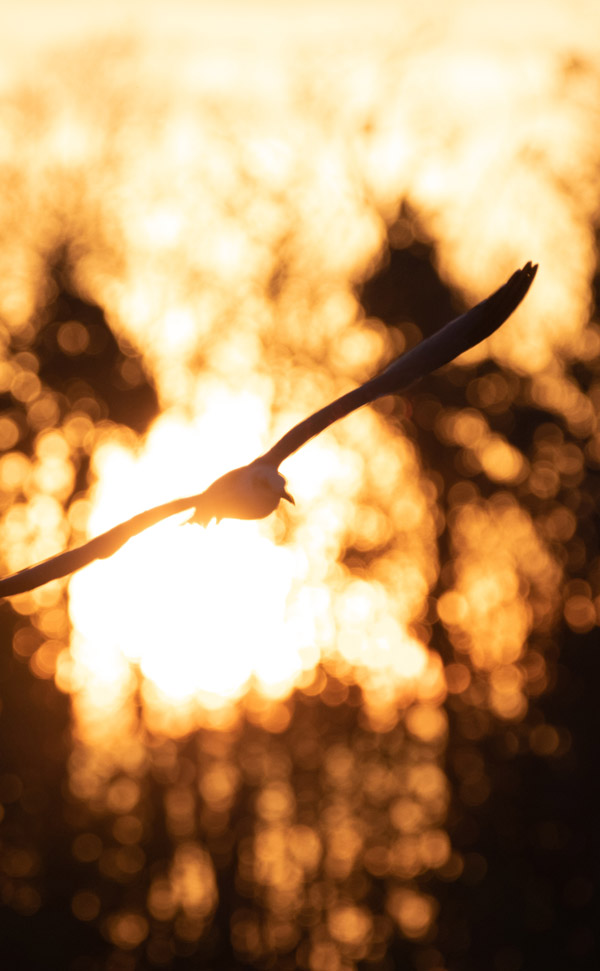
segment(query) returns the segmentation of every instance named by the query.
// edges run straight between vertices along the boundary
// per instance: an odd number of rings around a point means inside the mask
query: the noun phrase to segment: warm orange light
[[[348,5],[345,17],[323,15],[323,32],[258,3],[220,23],[170,4],[169,33],[157,32],[159,3],[128,22],[136,44],[105,43],[37,61],[39,74],[1,103],[0,123],[2,246],[0,250],[0,391],[13,408],[0,417],[0,551],[6,571],[20,569],[169,497],[196,493],[223,472],[256,456],[292,424],[381,367],[408,339],[362,316],[359,287],[384,260],[387,229],[398,246],[433,240],[439,275],[474,302],[524,259],[540,260],[540,272],[525,306],[496,335],[459,362],[458,369],[492,358],[505,366],[464,374],[464,401],[451,410],[428,390],[429,423],[402,426],[388,402],[359,411],[306,446],[283,465],[297,504],[260,523],[226,522],[203,529],[173,518],[131,541],[119,554],[65,582],[56,582],[12,601],[23,619],[12,644],[18,659],[71,695],[73,742],[68,769],[71,794],[113,817],[103,837],[81,832],[72,843],[73,857],[124,887],[145,864],[145,777],[154,767],[164,786],[164,823],[172,855],[151,872],[143,894],[106,916],[95,890],[74,893],[70,905],[77,920],[96,920],[114,947],[166,967],[175,957],[161,924],[172,921],[176,940],[193,949],[219,904],[214,858],[227,856],[235,802],[250,789],[253,823],[236,846],[235,890],[264,909],[264,920],[246,902],[231,913],[231,944],[242,960],[274,966],[277,951],[290,955],[305,932],[300,964],[311,971],[333,971],[382,960],[393,927],[431,951],[437,905],[416,886],[427,869],[453,881],[471,866],[483,874],[486,860],[453,852],[444,827],[450,792],[443,761],[449,733],[444,701],[472,707],[476,717],[519,720],[552,679],[551,662],[531,640],[561,616],[573,631],[586,634],[599,621],[600,598],[591,578],[574,580],[560,597],[565,546],[576,535],[581,479],[600,456],[598,380],[584,391],[569,371],[571,360],[592,363],[600,350],[598,330],[587,326],[596,255],[598,176],[593,22],[575,39],[576,17],[541,2],[519,10],[518,27],[503,5],[438,5],[434,29],[422,31],[422,6],[390,2]],[[145,369],[154,384],[161,414],[141,436],[105,420],[90,388],[49,390],[35,346],[37,320],[56,295],[45,265],[66,244],[78,293],[101,306],[126,358],[111,379],[131,389]],[[294,691],[335,718],[350,712],[373,747],[307,737],[303,753],[322,790],[312,815],[292,769]],[[457,753],[458,797],[468,806],[481,806],[491,790],[480,755]],[[73,366],[90,350],[91,337],[80,321],[57,320],[57,346]],[[570,745],[565,731],[539,722],[528,733],[531,752],[553,758]],[[452,487],[426,466],[419,429],[431,431],[460,481]],[[193,765],[172,740],[208,725],[214,748]],[[547,412],[529,447],[514,444],[512,421],[522,408]],[[386,886],[385,913],[377,915],[364,905],[371,875]],[[232,755],[242,721],[263,741],[264,766],[242,742]],[[23,886],[12,903],[25,914],[42,905],[37,891]],[[90,459],[91,489],[75,477],[80,459]],[[461,728],[472,743],[483,733],[475,716]],[[12,860],[18,877],[34,865],[28,854]],[[428,646],[432,631],[444,642],[444,660]],[[573,70],[567,67],[566,36],[574,48]]]

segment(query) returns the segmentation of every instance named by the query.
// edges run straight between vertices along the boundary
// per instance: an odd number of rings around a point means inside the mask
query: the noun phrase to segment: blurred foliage
[[[113,40],[47,59],[42,81],[8,88],[2,101],[1,326],[0,550],[7,572],[44,557],[175,489],[184,494],[239,453],[246,460],[306,411],[360,379],[499,282],[500,265],[539,257],[543,268],[524,311],[486,345],[396,401],[383,400],[289,462],[299,509],[253,531],[156,531],[117,565],[41,591],[3,606],[0,675],[0,931],[4,962],[18,971],[150,971],[155,968],[457,971],[592,968],[597,926],[598,604],[599,334],[597,326],[597,69],[583,42],[577,59],[557,28],[516,60],[511,45],[464,51],[409,31],[397,48],[364,45],[364,59],[329,51],[317,70],[267,61],[250,73],[243,59],[156,58],[154,49]]]
[[[524,719],[508,724],[482,708],[487,682],[453,653],[441,622],[433,622],[433,646],[446,659],[449,688],[446,772],[452,796],[442,798],[429,843],[410,843],[414,812],[432,812],[429,795],[421,805],[407,780],[426,752],[440,746],[435,733],[412,731],[402,721],[389,731],[375,732],[364,719],[360,687],[320,670],[306,690],[297,690],[261,725],[266,705],[256,698],[235,730],[203,729],[179,741],[148,737],[149,756],[142,770],[109,780],[104,805],[90,806],[70,795],[66,770],[70,749],[68,705],[51,681],[32,677],[26,651],[4,658],[2,676],[2,845],[3,953],[13,968],[98,969],[319,967],[332,960],[337,967],[475,968],[491,960],[502,970],[532,965],[589,967],[594,931],[593,896],[598,719],[593,695],[598,669],[594,634],[545,635],[524,666],[533,700]],[[452,502],[493,495],[495,487],[481,471],[471,471],[466,488],[459,443],[440,448],[432,416],[458,409],[487,376],[501,376],[489,363],[478,368],[437,375],[411,394],[402,426],[413,435]],[[370,313],[378,313],[393,278],[402,280],[403,299],[418,302],[424,276],[432,273],[429,247],[391,252],[390,268],[369,282],[362,297]],[[510,419],[532,442],[549,417],[529,406],[526,387],[512,376]],[[529,493],[526,504],[534,517],[545,522],[552,510],[574,507],[569,484],[550,498]],[[407,881],[413,897],[398,900],[404,935],[398,936],[388,894],[390,877]],[[567,564],[570,544],[591,543],[590,524],[583,519],[560,546]],[[506,431],[507,410],[487,412],[492,432]],[[9,641],[22,621],[4,609],[4,639]],[[589,501],[594,478],[580,478],[579,507]],[[435,922],[422,934],[420,908],[434,906]],[[443,562],[453,563],[448,529],[442,532]],[[89,395],[112,408],[110,388]],[[404,259],[417,273],[396,272]],[[559,442],[574,441],[563,427]],[[450,300],[443,290],[443,315]],[[440,592],[449,584],[443,571]],[[403,318],[400,301],[395,327]]]

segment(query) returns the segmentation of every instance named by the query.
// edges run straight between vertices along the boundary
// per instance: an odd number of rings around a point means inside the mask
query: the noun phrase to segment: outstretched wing
[[[401,392],[425,375],[447,363],[494,332],[513,312],[525,296],[537,272],[537,265],[528,262],[524,267],[516,271],[504,285],[469,311],[448,323],[436,333],[396,360],[378,375],[359,387],[345,394],[298,424],[285,434],[261,459],[277,468],[283,460],[330,425],[363,405],[387,394]]]
[[[287,457],[329,425],[361,406],[384,395],[402,390],[426,374],[451,360],[492,333],[514,310],[526,294],[538,268],[527,262],[525,267],[515,272],[505,285],[474,308],[456,319],[393,363],[379,375],[333,402],[294,427],[268,452],[246,467],[227,473],[198,495],[174,500],[144,511],[75,549],[64,552],[0,580],[0,597],[7,597],[33,589],[52,580],[63,577],[80,569],[97,559],[111,556],[131,538],[159,521],[186,510],[195,510],[194,521],[207,524],[212,518],[225,515],[243,518],[261,518],[265,513],[248,515],[246,508],[254,510],[253,496],[247,495],[251,482],[244,471],[260,464],[276,468]],[[234,512],[224,512],[223,499],[227,500]]]
[[[173,500],[140,513],[76,548],[53,556],[39,563],[0,580],[0,597],[8,597],[34,589],[52,580],[64,577],[83,568],[95,560],[109,557],[124,545],[127,541],[147,528],[172,515],[196,508],[198,521],[208,522],[214,516],[210,508],[204,508],[204,493],[195,496]]]

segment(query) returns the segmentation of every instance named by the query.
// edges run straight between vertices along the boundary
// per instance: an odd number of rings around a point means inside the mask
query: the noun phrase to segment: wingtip
[[[511,308],[507,309],[506,316],[507,318],[524,298],[531,286],[538,270],[538,264],[529,261],[520,268],[515,271],[504,286],[491,297],[492,300],[500,295],[502,302],[508,306],[512,304]]]
[[[539,264],[528,261],[522,268],[521,273],[527,276],[530,282],[534,279],[539,267]]]

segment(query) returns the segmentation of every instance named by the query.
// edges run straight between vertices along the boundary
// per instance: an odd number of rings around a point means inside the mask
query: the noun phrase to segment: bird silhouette
[[[286,480],[278,470],[284,460],[327,427],[364,405],[385,395],[402,391],[430,372],[444,365],[491,334],[505,321],[521,302],[529,289],[537,271],[537,266],[530,262],[515,272],[503,286],[473,308],[450,322],[405,354],[395,360],[379,374],[357,388],[343,395],[294,426],[269,450],[245,466],[231,470],[216,480],[202,493],[169,501],[142,512],[74,549],[61,553],[0,580],[0,597],[7,597],[31,590],[52,580],[66,576],[96,560],[110,557],[131,538],[156,523],[175,514],[189,510],[193,513],[188,521],[203,524],[228,518],[252,520],[265,518],[277,509],[282,499],[295,503],[286,488]]]

